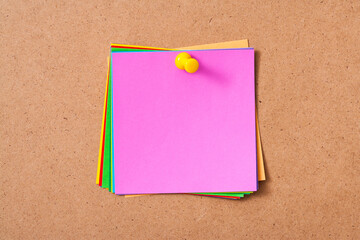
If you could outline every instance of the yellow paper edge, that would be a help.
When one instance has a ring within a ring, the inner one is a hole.
[[[111,46],[117,47],[121,47],[136,48],[154,48],[152,47],[143,46],[137,45],[133,45],[117,44],[111,43]],[[171,49],[161,48],[156,48],[156,50],[169,50]]]
[[[106,112],[106,95],[108,90],[108,86],[109,80],[108,82],[109,74],[109,70],[107,72],[106,90],[105,92],[104,103],[103,114],[101,130],[100,145],[99,149],[98,164],[96,182],[96,184],[99,184],[100,180],[101,159],[102,153],[103,140],[104,128],[104,124]],[[108,69],[109,69],[110,59],[111,58],[107,57]]]

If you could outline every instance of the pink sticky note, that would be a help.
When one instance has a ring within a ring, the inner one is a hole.
[[[186,51],[199,62],[199,69],[196,73],[190,74],[183,70],[179,70],[175,65],[175,58],[179,51],[161,52],[124,52],[112,54],[113,85],[113,118],[115,194],[214,192],[257,191],[257,185],[254,72],[254,49],[234,49],[232,50],[214,50]]]

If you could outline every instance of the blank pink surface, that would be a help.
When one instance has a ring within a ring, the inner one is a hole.
[[[112,53],[113,80],[114,156],[115,194],[168,193],[256,191],[257,187],[254,73],[254,49],[238,50],[187,51],[200,63],[199,70],[193,74],[177,69],[174,62],[178,51],[150,52]]]

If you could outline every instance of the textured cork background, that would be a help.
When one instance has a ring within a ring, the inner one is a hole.
[[[191,1],[1,1],[0,6],[0,190],[0,239],[269,239],[360,239],[360,195],[360,102],[360,1]],[[110,42],[171,48],[249,38],[250,46],[256,49],[257,102],[267,178],[257,193],[238,201],[186,195],[164,195],[128,198],[112,195],[95,184],[108,56]]]

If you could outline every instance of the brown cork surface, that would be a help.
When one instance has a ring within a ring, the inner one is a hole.
[[[359,239],[360,145],[360,1],[215,1],[11,1],[1,0],[0,5],[0,178],[0,239],[269,239]],[[109,46],[110,42],[170,48],[242,39],[248,38],[251,46],[256,49],[257,101],[267,177],[267,181],[260,184],[259,192],[238,201],[186,195],[157,195],[133,198],[126,198],[108,193],[95,184]]]

